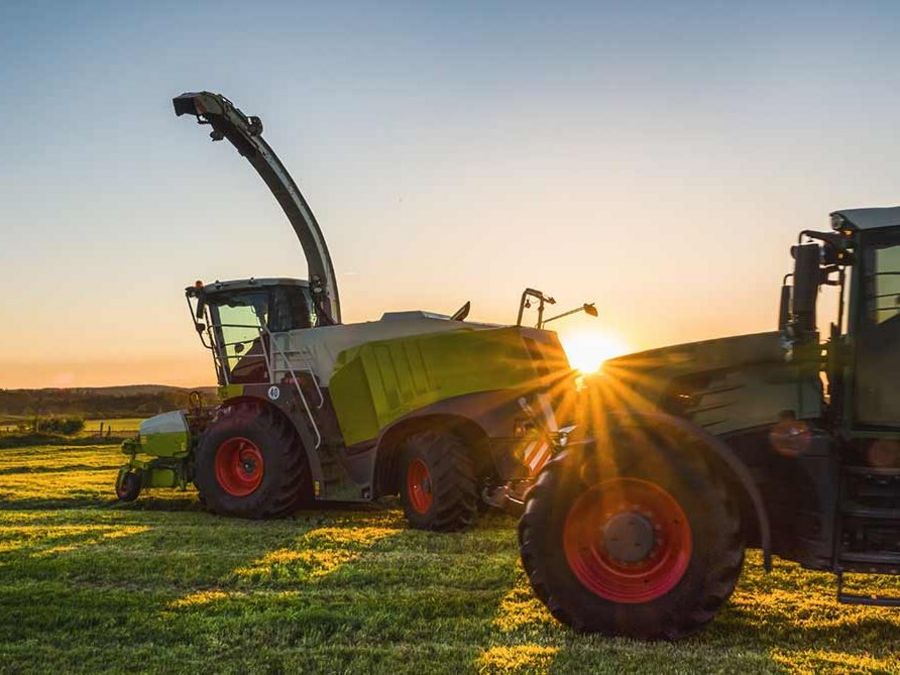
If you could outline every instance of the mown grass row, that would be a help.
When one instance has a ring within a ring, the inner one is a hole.
[[[282,522],[249,522],[217,518],[202,512],[192,494],[158,490],[129,506],[115,505],[110,493],[120,455],[114,446],[24,448],[0,451],[0,672],[115,671],[140,668],[158,671],[287,672],[492,672],[505,670],[571,672],[768,672],[781,670],[900,671],[900,613],[891,610],[840,606],[834,600],[833,578],[781,562],[768,577],[760,571],[758,556],[751,554],[737,593],[712,628],[679,644],[652,644],[574,635],[554,622],[531,595],[518,562],[513,521],[501,515],[484,518],[474,531],[446,536],[407,530],[397,509],[305,512]],[[898,585],[889,580],[880,585],[898,592]]]

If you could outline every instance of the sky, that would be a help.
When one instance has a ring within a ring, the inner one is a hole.
[[[556,296],[560,310],[596,301],[600,317],[575,316],[555,324],[565,343],[600,354],[775,328],[780,279],[790,266],[788,251],[800,228],[827,229],[830,210],[900,204],[900,86],[900,3],[603,3],[253,2],[56,3],[3,1],[0,5],[0,159],[0,388],[156,383],[197,386],[214,382],[212,364],[191,326],[182,291],[196,280],[275,276],[306,277],[306,264],[293,231],[263,183],[228,143],[212,144],[189,119],[174,117],[170,98],[185,91],[219,91],[265,124],[265,136],[291,172],[322,225],[338,273],[344,322],[376,319],[386,310],[421,309],[449,313],[471,299],[473,320],[514,323],[519,294],[528,285]]]

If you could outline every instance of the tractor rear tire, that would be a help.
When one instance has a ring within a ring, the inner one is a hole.
[[[569,449],[547,464],[527,497],[525,511],[518,525],[521,560],[536,594],[555,618],[577,631],[652,640],[674,640],[689,635],[710,621],[733,591],[743,564],[744,548],[738,511],[720,479],[702,462],[676,453],[643,448],[628,455],[636,461],[616,461],[600,470],[583,451]]]
[[[478,499],[473,458],[467,445],[456,435],[443,431],[422,431],[409,436],[401,447],[398,485],[405,514],[410,526],[416,529],[447,532],[460,530],[471,526],[475,520],[478,508]]]
[[[218,515],[255,519],[286,517],[304,503],[313,501],[312,483],[303,446],[296,431],[285,418],[264,404],[241,402],[221,409],[203,433],[197,448],[194,481],[198,488],[201,503]]]

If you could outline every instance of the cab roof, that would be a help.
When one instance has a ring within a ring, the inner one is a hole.
[[[832,217],[839,216],[852,226],[859,230],[868,230],[889,227],[900,226],[900,207],[882,207],[878,208],[861,208],[836,211],[830,214]]]
[[[220,292],[249,290],[279,286],[291,286],[309,288],[309,282],[305,280],[286,278],[264,278],[260,279],[252,278],[244,279],[221,281],[217,280],[212,283],[198,287],[196,286],[190,286],[185,289],[189,295],[196,295],[197,291],[202,289],[205,294],[214,294]]]

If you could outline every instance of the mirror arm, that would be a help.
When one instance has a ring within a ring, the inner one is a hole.
[[[597,312],[594,303],[586,303],[581,306],[544,320],[539,327],[542,327],[548,323],[567,316],[581,312],[584,312],[591,316],[597,317]]]

